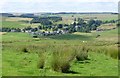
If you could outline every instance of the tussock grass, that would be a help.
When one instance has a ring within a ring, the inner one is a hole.
[[[104,54],[109,56],[115,59],[117,59],[119,55],[118,52],[118,47],[115,45],[110,45],[112,46],[108,45],[110,46],[91,46],[90,49],[91,52],[104,53]],[[95,47],[95,48],[94,49],[94,47]]]
[[[77,49],[77,53],[76,58],[78,61],[83,61],[88,59],[88,51],[89,49],[84,46],[80,47],[80,45]]]
[[[47,56],[48,58],[47,54],[49,49],[47,48],[50,48],[49,44],[44,44],[40,46],[39,45],[39,49],[37,48],[36,47],[36,51],[39,57],[39,59],[37,67],[43,69],[45,66],[47,59],[48,61]],[[35,47],[34,46],[34,48],[35,48]]]
[[[22,52],[28,53],[26,52],[28,52],[27,48],[23,47],[25,48],[22,48]]]
[[[70,68],[70,64],[73,59],[74,59],[76,54],[73,48],[74,47],[68,46],[55,46],[53,53],[52,52],[51,66],[54,71],[63,72],[64,73],[68,72]]]
[[[118,57],[118,47],[116,46],[108,46],[106,47],[107,51],[106,49],[105,53],[113,58],[117,59]]]
[[[43,69],[45,65],[45,61],[46,57],[44,51],[43,53],[39,53],[39,59],[37,67]]]

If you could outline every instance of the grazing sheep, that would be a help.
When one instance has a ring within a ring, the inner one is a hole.
[[[83,43],[86,42],[88,41],[83,41]]]

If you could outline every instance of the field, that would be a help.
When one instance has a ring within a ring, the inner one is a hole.
[[[103,29],[104,30],[116,28],[116,25],[114,24],[104,24],[100,26],[99,25],[98,29]]]
[[[72,35],[66,35],[59,37],[42,38],[38,39],[33,39],[28,35],[30,34],[20,33],[7,33],[3,35],[3,41],[2,39],[3,45],[3,55],[2,53],[3,59],[3,68],[2,66],[4,76],[15,75],[15,76],[24,75],[24,76],[29,75],[35,76],[40,75],[38,76],[47,75],[48,76],[52,75],[56,76],[57,75],[63,76],[64,75],[73,76],[71,75],[82,76],[115,76],[119,73],[117,72],[118,68],[118,60],[116,59],[117,57],[115,56],[115,59],[111,58],[110,55],[105,55],[103,51],[103,50],[106,45],[110,45],[106,47],[110,48],[108,47],[116,48],[118,46],[114,43],[117,41],[109,42],[105,42],[95,39],[94,33],[92,34],[87,34],[87,35],[82,33],[82,36],[80,32],[76,37],[76,33]],[[86,45],[91,45],[90,47],[94,48],[93,49],[93,51],[89,52],[89,60],[78,62],[72,62],[71,67],[71,71],[73,71],[74,72],[66,73],[61,73],[55,72],[51,70],[47,69],[46,70],[37,68],[37,63],[39,60],[38,54],[37,54],[35,49],[34,46],[40,46],[43,44],[49,45],[47,44],[56,45],[84,45],[83,40],[87,41]],[[20,47],[32,48],[29,53],[26,53],[22,52],[22,48]],[[112,34],[115,35],[117,34],[116,30],[109,32],[103,32],[100,34],[108,34],[112,32],[116,32]],[[95,40],[95,42],[92,42],[92,40]],[[100,47],[101,49],[100,51],[99,49]],[[114,38],[113,36],[112,38]],[[96,42],[98,43],[95,43]],[[97,49],[98,48],[98,51]],[[17,60],[14,60],[15,59]],[[107,73],[104,73],[105,72]]]
[[[2,41],[0,43],[2,43],[2,75],[5,76],[118,76],[118,45],[119,47],[118,38],[118,30],[120,30],[120,28],[110,30],[106,31],[94,31],[90,33],[86,33],[76,32],[72,34],[68,34],[52,36],[41,36],[38,38],[32,38],[31,34],[19,32],[12,32],[6,33],[8,32],[1,32],[0,35],[1,39],[2,37]],[[112,19],[117,19],[117,15],[110,16],[112,15],[101,15],[103,16],[102,18],[100,13],[100,15],[95,15],[91,16],[91,15],[86,16],[85,14],[80,15],[78,14],[74,15],[74,17],[70,17],[73,15],[68,15],[64,14],[66,15],[59,15],[63,17],[64,17],[63,21],[57,23],[70,23],[74,20],[71,18],[78,17],[83,17],[85,18],[96,17],[99,19],[105,20]],[[3,21],[3,27],[18,27],[23,28],[21,27],[26,27],[28,24],[21,22],[18,21],[23,20],[29,20],[31,19],[15,18],[18,20],[16,20],[12,18],[5,18],[3,19],[7,19]],[[84,57],[87,56],[88,54],[88,58],[84,60],[79,60],[80,57]],[[102,25],[101,28],[108,28],[107,26]],[[97,35],[101,35],[97,38],[96,37]],[[79,54],[79,53],[83,53],[84,54]],[[32,26],[35,27],[35,25]],[[114,27],[114,26],[115,25],[111,26]],[[66,70],[69,69],[68,71]]]
[[[109,20],[107,21],[111,20],[115,20],[118,19],[118,15],[104,14],[58,14],[59,17],[60,15],[63,19],[64,20],[57,23],[70,24],[72,22],[74,22],[74,18],[78,18],[78,17],[82,18],[86,20],[91,19],[96,19],[104,21]]]
[[[115,15],[111,14],[113,15],[109,14],[58,14],[55,16],[61,16],[62,17],[62,21],[55,22],[58,24],[70,24],[74,22],[74,19],[80,17],[78,18],[83,18],[85,20],[92,19],[96,19],[104,21],[109,20],[107,21],[111,20],[115,20],[118,19],[118,15]],[[1,23],[3,23],[3,25],[1,26],[5,27],[11,27],[15,28],[20,27],[20,28],[24,27],[29,26],[35,27],[39,25],[40,24],[33,24],[31,25],[27,23],[22,23],[24,22],[21,23],[20,21],[29,21],[33,19],[31,18],[27,18],[13,17],[8,18],[6,17],[2,17],[2,22],[0,22]],[[9,25],[10,23],[10,26]]]
[[[31,24],[23,22],[24,21],[28,21],[32,20],[32,18],[28,18],[14,17],[2,17],[2,20],[0,22],[2,25],[1,27],[16,28],[22,28],[30,26],[33,27],[37,27],[39,25],[41,25],[36,23],[37,24]]]

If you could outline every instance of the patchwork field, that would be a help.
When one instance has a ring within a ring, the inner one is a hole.
[[[105,21],[108,20],[109,21],[109,20],[117,20],[118,19],[118,15],[114,15],[114,14],[58,14],[56,16],[61,16],[62,17],[62,21],[56,22],[57,24],[71,24],[72,22],[74,22],[75,17],[77,19],[77,18],[83,18],[84,20],[88,20],[88,19],[98,19],[99,20]],[[2,17],[2,20],[4,22],[4,21],[13,22],[13,25],[16,25],[16,24],[14,24],[14,22],[20,22],[20,21],[29,21],[32,20],[32,18],[20,18],[20,17],[10,17],[10,18],[7,18],[7,17]],[[27,26],[30,26],[28,23]],[[26,24],[25,25],[22,25],[24,27]],[[4,23],[3,23],[3,26],[4,26]],[[34,25],[32,25],[34,27]],[[6,24],[7,25],[7,24]],[[18,24],[19,25],[19,24]],[[8,26],[7,27],[8,27]]]
[[[104,21],[109,20],[107,21],[111,20],[115,20],[118,19],[118,15],[115,15],[111,14],[113,15],[109,14],[58,14],[58,16],[62,16],[63,19],[64,20],[57,23],[70,24],[72,22],[74,22],[74,19],[79,17],[85,19],[85,20],[92,19],[96,19]]]

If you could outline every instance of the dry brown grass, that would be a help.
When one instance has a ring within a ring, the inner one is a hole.
[[[4,35],[8,32],[0,32],[0,35]]]
[[[25,20],[29,21],[33,19],[31,18],[27,18],[15,17],[8,17],[10,18],[6,18],[5,21],[18,21]]]
[[[99,29],[103,29],[103,30],[116,28],[117,27],[116,24],[112,24],[110,23],[108,24],[103,24],[97,28]]]

